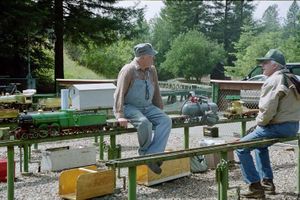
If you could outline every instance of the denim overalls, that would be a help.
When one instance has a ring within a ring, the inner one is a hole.
[[[172,125],[171,119],[160,109],[152,104],[152,100],[154,93],[154,87],[150,78],[149,74],[150,74],[149,70],[145,70],[146,76],[146,80],[141,80],[138,75],[137,71],[135,69],[135,79],[132,85],[129,89],[125,97],[124,102],[124,115],[137,130],[139,145],[139,154],[142,155],[154,153],[163,152],[165,149]],[[152,130],[154,130],[154,134],[152,138]]]

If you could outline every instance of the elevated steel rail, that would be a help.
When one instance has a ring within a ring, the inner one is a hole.
[[[129,179],[128,190],[128,200],[136,200],[136,166],[153,162],[170,160],[188,157],[191,157],[197,155],[204,155],[212,153],[220,153],[221,161],[216,169],[218,190],[218,200],[227,200],[227,192],[229,184],[228,181],[228,171],[227,152],[241,148],[251,148],[266,145],[270,145],[279,142],[283,142],[295,140],[298,140],[298,149],[299,147],[299,135],[295,137],[257,140],[242,142],[236,142],[211,146],[181,150],[177,151],[146,155],[144,156],[134,157],[107,161],[106,164],[107,166],[113,168],[128,168],[128,175]],[[299,175],[300,157],[298,153],[297,172],[297,193],[300,194],[300,177]]]

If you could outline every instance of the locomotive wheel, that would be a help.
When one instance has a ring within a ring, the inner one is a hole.
[[[48,125],[44,124],[43,124],[41,125],[40,125],[38,129],[39,131],[38,135],[39,135],[40,138],[44,138],[48,136],[49,135],[48,130]]]
[[[28,134],[26,133],[22,133],[20,138],[23,140],[25,140],[29,138]]]
[[[59,136],[60,134],[60,129],[59,124],[55,123],[53,123],[49,128],[49,132],[51,136]]]
[[[39,136],[38,132],[34,130],[31,136],[31,139],[37,139]]]

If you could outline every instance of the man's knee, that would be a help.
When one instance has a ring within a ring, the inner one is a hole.
[[[161,123],[165,125],[166,127],[171,128],[172,126],[172,121],[170,117],[166,115],[166,116],[161,119]]]
[[[140,123],[139,128],[145,128],[152,129],[152,123],[146,118],[144,117],[140,119]]]

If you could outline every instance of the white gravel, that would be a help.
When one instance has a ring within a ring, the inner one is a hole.
[[[217,199],[217,186],[214,170],[209,170],[204,173],[193,174],[188,177],[181,178],[150,187],[137,185],[137,199],[198,199],[213,200]],[[38,164],[35,162],[41,160],[41,153],[32,152],[32,161],[35,161],[29,164],[29,171],[33,173],[29,176],[21,175],[19,168],[20,161],[19,154],[19,149],[15,146],[16,176],[14,196],[16,200],[43,200],[47,199],[56,200],[60,199],[58,192],[58,188],[59,184],[58,179],[60,172],[38,172]],[[270,148],[271,159],[275,177],[274,181],[277,188],[277,195],[267,196],[267,199],[297,199],[296,190],[297,184],[296,145],[286,145],[276,144]],[[131,157],[137,155],[137,140],[135,132],[117,136],[117,144],[122,144],[122,157]],[[51,143],[47,143],[39,144],[39,149],[42,150],[55,147],[68,146],[76,147],[81,146],[92,146],[95,138],[81,139]],[[167,148],[176,149],[183,149],[183,129],[172,129]],[[220,138],[227,140],[232,139],[233,132],[237,133],[240,132],[240,123],[235,124],[229,124],[219,125]],[[230,187],[243,184],[239,166],[235,165],[229,170],[229,183]],[[118,179],[116,192],[112,195],[95,198],[93,199],[127,199],[127,189],[123,190],[122,180]],[[199,140],[203,138],[202,127],[190,128],[190,147],[199,147]],[[7,183],[0,183],[0,199],[7,199]],[[6,148],[1,147],[0,150],[0,159],[6,158]],[[228,199],[234,199],[233,195],[235,190],[230,190]],[[127,169],[122,169],[121,174],[127,177]],[[105,137],[105,141],[109,142],[109,137]],[[247,125],[250,126],[249,122]]]

